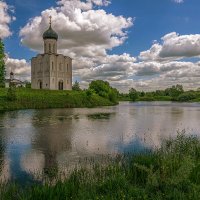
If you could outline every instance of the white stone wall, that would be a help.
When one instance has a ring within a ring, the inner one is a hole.
[[[63,82],[63,90],[71,90],[72,88],[72,58],[61,55],[55,54],[42,54],[44,55],[39,55],[36,57],[32,58],[31,65],[31,78],[32,88],[35,89],[40,89],[40,80],[42,83],[42,89],[46,89],[57,90],[59,89],[59,81]]]
[[[63,82],[63,89],[66,90],[71,90],[72,88],[72,59],[59,54],[60,55],[51,55],[50,62],[51,62],[50,73],[50,89],[57,90],[59,89],[59,83],[60,81]]]
[[[45,39],[44,42],[44,52],[47,53],[52,53],[57,54],[57,41],[54,39]]]
[[[33,89],[40,89],[40,86],[42,86],[42,89],[58,90],[59,88],[59,82],[61,82],[63,86],[63,90],[72,90],[72,59],[69,57],[59,54],[57,54],[57,40],[53,39],[45,39],[44,42],[44,54],[40,54],[35,57],[32,58],[31,63],[31,84]]]

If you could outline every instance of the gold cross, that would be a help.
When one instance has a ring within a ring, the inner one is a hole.
[[[52,20],[52,16],[49,16],[50,22],[49,23],[51,27]]]

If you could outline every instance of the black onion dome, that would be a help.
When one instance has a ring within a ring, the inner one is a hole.
[[[43,33],[43,39],[54,39],[58,40],[58,34],[52,29],[51,25],[50,25],[49,29]]]

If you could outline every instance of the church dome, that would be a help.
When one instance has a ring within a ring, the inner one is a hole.
[[[57,40],[58,39],[58,35],[52,28],[50,23],[49,29],[44,32],[43,35],[43,39],[53,39]]]

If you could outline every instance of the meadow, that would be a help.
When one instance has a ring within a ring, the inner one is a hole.
[[[109,106],[117,104],[113,102],[112,102],[108,99],[102,97],[94,93],[89,93],[86,91],[61,91],[39,90],[33,90],[29,88],[20,88],[12,89],[15,91],[9,92],[8,93],[8,89],[2,88],[0,88],[0,111],[14,110],[21,109],[34,109],[57,108],[69,108],[86,107]]]
[[[179,134],[176,138],[167,140],[163,142],[161,147],[153,150],[146,150],[142,152],[123,155],[117,155],[114,159],[110,157],[110,162],[106,165],[101,165],[90,162],[91,168],[75,169],[70,176],[62,181],[58,178],[56,183],[52,184],[50,183],[21,187],[14,183],[1,184],[0,188],[1,200],[7,200],[44,199],[52,200],[57,199],[75,199],[79,200],[84,199],[132,199],[136,200],[143,199],[157,200],[161,199],[178,200],[196,200],[200,199],[200,140],[196,137]]]

